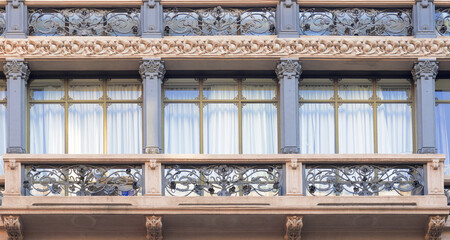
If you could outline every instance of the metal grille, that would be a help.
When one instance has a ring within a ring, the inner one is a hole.
[[[437,8],[436,11],[435,15],[436,29],[437,33],[442,36],[450,36],[450,8]]]

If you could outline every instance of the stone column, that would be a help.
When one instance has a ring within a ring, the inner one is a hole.
[[[436,38],[435,25],[435,6],[433,0],[415,0],[415,4],[413,8],[413,16],[414,28],[414,36],[418,38]]]
[[[276,72],[279,80],[280,88],[280,109],[281,143],[281,148],[280,153],[291,154],[299,153],[299,87],[298,89],[299,79],[302,69],[300,62],[296,59],[281,59],[280,63],[277,65]]]
[[[144,59],[141,63],[139,71],[141,75],[143,83],[143,114],[144,118],[143,122],[144,144],[144,153],[156,154],[161,153],[162,147],[161,136],[162,132],[161,115],[161,85],[165,73],[164,62],[157,58],[152,59]]]
[[[7,0],[6,11],[6,29],[5,38],[26,38],[27,34],[27,15],[28,13],[26,5],[24,4],[25,0]]]
[[[417,63],[414,66],[412,72],[413,79],[416,85],[416,99],[417,131],[417,135],[418,153],[436,153],[436,135],[435,112],[435,81],[438,70],[438,62],[434,59],[419,59]]]
[[[299,37],[299,7],[296,0],[281,0],[277,6],[276,19],[276,25],[277,33],[278,37],[283,38],[295,38]]]
[[[163,23],[163,9],[160,3],[160,0],[143,0],[143,4],[141,7],[141,32],[142,32],[141,36],[144,38],[162,38],[164,29],[163,28],[164,24]]]
[[[26,153],[26,86],[30,71],[26,62],[22,59],[7,59],[3,67],[7,82],[7,118],[8,120],[7,125],[8,129],[7,142],[7,153]]]

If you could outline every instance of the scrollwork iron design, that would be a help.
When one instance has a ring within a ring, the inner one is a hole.
[[[2,199],[4,195],[5,187],[4,186],[0,186],[0,205],[2,205]]]
[[[60,195],[67,196],[126,196],[142,195],[142,167],[131,165],[119,165],[115,166],[105,165],[49,165],[47,166],[29,165],[25,167],[25,178],[23,182],[23,186],[25,194],[31,196],[56,196]]]
[[[255,195],[258,196],[276,196],[280,195],[282,187],[282,165],[188,165],[169,165],[165,167],[165,180],[164,184],[166,195],[179,196],[202,196],[206,195],[225,196]]]
[[[362,36],[412,36],[413,26],[410,9],[384,9],[362,8],[337,8],[331,9],[315,8],[309,9],[300,9],[300,31],[301,35],[339,35]]]
[[[411,194],[412,195],[422,195],[424,187],[423,167],[411,165],[399,166],[365,165],[307,165],[305,176],[306,188],[309,195],[321,196],[338,195],[373,196],[385,192],[392,192],[401,195]]]
[[[447,203],[450,207],[450,186],[446,186],[444,190],[445,195],[447,198]]]
[[[0,36],[1,36],[5,33],[6,27],[6,14],[5,9],[0,9]]]
[[[219,6],[214,8],[202,8],[198,9],[182,8],[169,8],[164,10],[165,18],[165,35],[170,36],[193,36],[216,35],[275,35],[275,8],[253,8],[249,9],[229,8],[223,8]]]
[[[450,36],[450,8],[438,8],[436,9],[435,18],[435,25],[437,33],[442,36]]]
[[[28,31],[30,36],[138,36],[140,32],[140,10],[136,8],[122,9],[108,9],[86,8],[66,8],[62,9],[31,9],[28,16]]]

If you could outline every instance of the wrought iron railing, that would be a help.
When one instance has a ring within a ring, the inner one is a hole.
[[[30,196],[131,196],[142,195],[142,188],[143,182],[141,165],[49,165],[25,165],[25,172],[23,184],[24,194]]]
[[[0,36],[1,36],[5,33],[6,29],[6,14],[5,9],[0,9]]]
[[[276,34],[275,29],[275,8],[251,8],[247,9],[235,8],[223,8],[219,6],[214,8],[168,8],[164,9],[165,36],[193,36],[216,35],[272,35]]]
[[[450,186],[445,186],[444,192],[447,198],[447,203],[450,207]]]
[[[38,8],[40,9],[30,9],[28,17],[28,33],[32,36],[138,36],[140,33],[140,9],[136,8],[120,9],[79,8],[47,9]]]
[[[281,195],[282,183],[282,165],[166,165],[164,180],[165,195],[174,196],[266,196],[276,196]]]
[[[2,199],[4,195],[5,187],[6,186],[2,185],[0,187],[0,205],[2,205]]]
[[[402,165],[398,166],[382,165],[307,165],[305,169],[305,184],[307,195],[321,196],[338,195],[370,196],[381,195],[423,195],[425,183],[423,165]]]
[[[436,8],[435,15],[435,24],[437,33],[442,36],[450,36],[450,8]]]
[[[411,9],[385,9],[363,8],[300,8],[299,24],[301,35],[335,35],[358,36],[411,36],[413,31],[413,24],[411,15]]]

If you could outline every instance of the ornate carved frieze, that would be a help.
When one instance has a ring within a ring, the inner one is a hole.
[[[286,233],[284,239],[289,240],[300,240],[301,238],[301,233],[303,226],[303,220],[302,222],[303,217],[301,216],[287,216],[286,221]]]
[[[156,59],[144,59],[141,63],[139,68],[139,72],[143,80],[146,77],[155,77],[161,80],[164,76],[166,71],[164,65],[164,61],[163,61]],[[156,150],[154,149],[149,149],[150,152],[147,153],[157,153],[155,152]],[[157,154],[158,152],[159,154],[159,148],[158,150]],[[147,151],[147,150],[148,149],[144,150]]]
[[[420,79],[427,80],[435,80],[436,77],[438,72],[438,64],[439,63],[434,60],[421,60],[416,63],[415,63],[412,71],[411,71],[413,78],[415,82]]]
[[[443,216],[437,215],[435,216],[430,216],[428,220],[427,232],[425,236],[425,240],[441,240],[441,235],[445,226],[445,225],[448,215]]]
[[[27,63],[22,60],[17,59],[13,59],[11,60],[7,60],[3,66],[3,70],[5,75],[8,80],[19,80],[21,79],[26,81],[28,79],[30,72]],[[23,152],[19,152],[17,153],[21,153]]]
[[[299,78],[299,75],[300,77],[302,71],[302,67],[299,61],[295,59],[285,59],[280,61],[275,70],[276,73],[278,77],[278,79],[281,79],[285,77],[290,78]]]
[[[23,225],[21,221],[20,216],[14,215],[3,215],[2,218],[8,237],[8,240],[22,240],[23,238]]]
[[[162,230],[163,225],[162,224],[162,216],[146,216],[146,226],[147,232],[146,239],[149,240],[161,240],[163,239]]]

